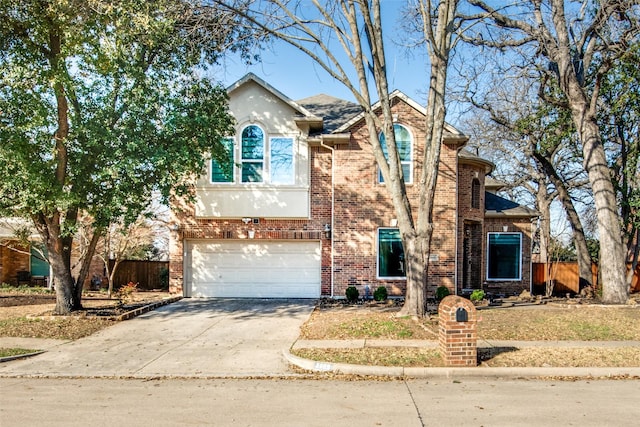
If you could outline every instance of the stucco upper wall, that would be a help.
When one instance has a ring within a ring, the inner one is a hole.
[[[230,92],[229,108],[236,121],[235,148],[235,183],[211,183],[211,165],[209,161],[205,172],[198,180],[196,186],[196,217],[207,218],[268,217],[275,218],[309,218],[309,171],[310,153],[307,139],[308,127],[304,122],[299,126],[297,120],[303,116],[291,103],[251,79]],[[239,135],[247,125],[258,125],[264,132],[266,148],[264,156],[264,174],[265,182],[249,183],[240,183],[239,165],[241,152]],[[274,185],[268,183],[269,169],[269,144],[273,137],[284,137],[293,138],[294,183],[285,185]]]
[[[262,125],[267,133],[280,135],[285,134],[298,134],[302,129],[298,128],[296,124],[295,119],[298,114],[292,107],[277,96],[253,81],[252,80],[234,90],[230,97],[229,104],[230,112],[235,118],[239,126],[242,127],[249,123],[258,123]]]

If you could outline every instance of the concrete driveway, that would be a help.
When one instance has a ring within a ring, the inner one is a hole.
[[[282,354],[282,349],[288,349],[298,337],[300,327],[308,318],[314,306],[314,300],[204,299],[185,299],[106,329],[89,337],[55,346],[45,353],[28,359],[3,363],[0,367],[0,376],[24,375],[28,376],[139,377],[173,376],[178,377],[235,377],[285,375],[290,372]]]

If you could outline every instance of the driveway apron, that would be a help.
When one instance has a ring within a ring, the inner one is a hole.
[[[130,320],[122,322],[88,337],[54,347],[45,353],[32,358],[0,364],[0,375],[107,377],[156,377],[160,376],[193,377],[237,377],[287,375],[291,373],[281,351],[291,347],[299,335],[300,327],[308,318],[314,306],[314,300],[205,299],[195,298],[181,300]]]

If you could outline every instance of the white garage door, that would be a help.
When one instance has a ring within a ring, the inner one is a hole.
[[[320,242],[242,242],[196,241],[187,243],[186,273],[187,285],[187,296],[200,297],[251,297],[274,298],[316,298],[320,296],[321,268]]]

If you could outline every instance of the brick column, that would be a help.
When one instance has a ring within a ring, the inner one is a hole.
[[[439,351],[444,360],[446,366],[456,367],[457,366],[477,366],[477,316],[475,306],[467,299],[457,296],[450,295],[444,298],[441,302],[438,309],[439,321]]]

